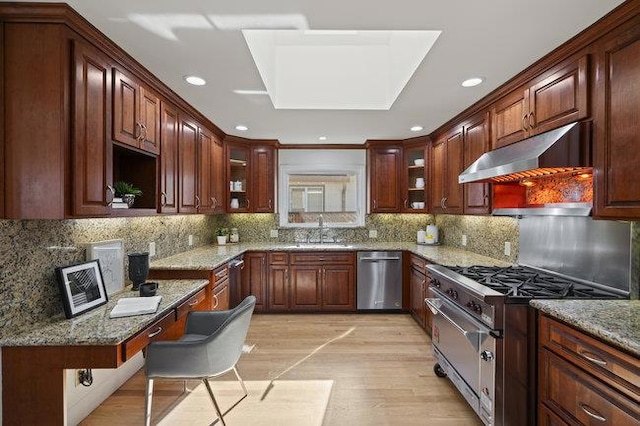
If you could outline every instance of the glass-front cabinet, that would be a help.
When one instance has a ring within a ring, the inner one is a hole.
[[[229,182],[228,183],[227,212],[245,212],[249,211],[249,204],[248,181],[250,150],[248,147],[230,144],[227,145],[228,161],[227,165]]]
[[[427,172],[426,174],[427,166],[426,144],[422,144],[416,145],[404,146],[404,164],[403,168],[404,176],[403,212],[418,212],[423,213],[427,211]]]

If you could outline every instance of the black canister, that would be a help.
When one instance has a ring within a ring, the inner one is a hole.
[[[139,286],[146,281],[149,271],[149,252],[144,252],[142,253],[132,253],[128,255],[129,263],[129,277],[133,283],[132,290],[136,291],[139,290]]]

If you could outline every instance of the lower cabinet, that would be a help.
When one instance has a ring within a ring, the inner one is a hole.
[[[563,425],[586,424],[638,425],[640,417],[640,361],[635,357],[616,349],[593,337],[546,316],[542,315],[539,322],[539,355],[538,412],[540,425]]]
[[[424,301],[428,296],[428,289],[431,278],[425,272],[425,268],[427,261],[415,255],[411,255],[410,262],[409,284],[410,288],[410,312],[418,324],[431,336],[431,329],[432,319],[431,314]]]
[[[267,305],[267,252],[247,252],[244,256],[245,266],[242,271],[241,286],[241,300],[250,295],[254,295],[256,299],[255,311],[262,311],[266,309]]]

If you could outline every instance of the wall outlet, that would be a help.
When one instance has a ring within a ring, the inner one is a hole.
[[[149,244],[148,253],[149,251],[149,256],[152,257],[156,255],[156,243],[154,242],[150,242]]]
[[[189,235],[188,238],[188,245],[191,246],[194,244],[194,240],[193,235]]]
[[[505,242],[504,248],[504,252],[505,256],[510,256],[511,254],[511,243],[509,242]]]
[[[467,244],[467,237],[464,233],[461,238],[461,242],[462,246],[466,246]]]
[[[369,230],[369,238],[370,238],[374,239],[378,237],[378,235],[377,230]]]
[[[273,229],[271,230],[270,231],[270,237],[273,238],[278,238],[278,231],[277,229]]]

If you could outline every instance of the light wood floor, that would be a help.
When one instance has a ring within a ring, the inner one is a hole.
[[[252,352],[241,357],[237,368],[246,381],[288,380],[330,380],[334,381],[322,426],[415,425],[482,425],[474,413],[447,379],[437,378],[433,372],[434,361],[429,338],[415,323],[409,315],[400,314],[324,315],[278,315],[254,314],[246,343],[256,345]],[[144,407],[144,374],[141,370],[82,422],[82,425],[142,424]],[[154,396],[154,421],[158,420],[157,412],[166,412],[181,397],[182,385],[175,382],[162,383],[157,381]],[[213,409],[210,403],[202,406],[201,410],[211,415]],[[196,411],[183,414],[188,417],[202,415]],[[242,410],[243,403],[251,403],[248,399],[239,404],[236,410]],[[184,418],[185,424],[189,424],[189,418]]]

